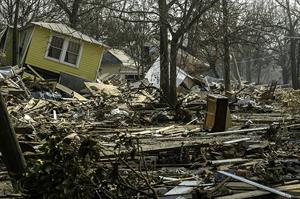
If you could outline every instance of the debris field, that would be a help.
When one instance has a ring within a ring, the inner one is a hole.
[[[104,83],[86,83],[86,94],[80,94],[67,90],[55,82],[17,76],[3,79],[1,91],[6,103],[8,112],[27,163],[28,171],[21,181],[22,191],[16,193],[8,188],[10,179],[3,163],[1,173],[2,195],[9,197],[21,197],[54,198],[69,190],[67,198],[162,198],[216,198],[220,199],[233,198],[292,198],[300,196],[300,163],[299,140],[300,120],[299,116],[300,92],[278,86],[273,92],[268,85],[262,86],[244,85],[244,89],[235,91],[229,99],[231,127],[224,131],[214,132],[204,127],[208,108],[207,96],[211,94],[222,94],[222,90],[216,85],[206,85],[210,88],[198,87],[188,90],[183,90],[179,93],[178,106],[171,108],[162,100],[160,90],[144,82],[125,84],[112,80]]]

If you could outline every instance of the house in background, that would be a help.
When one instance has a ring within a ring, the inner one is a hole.
[[[98,73],[101,63],[103,54],[107,46],[92,38],[63,24],[55,23],[33,22],[28,26],[18,30],[19,56],[19,64],[23,66],[31,66],[43,76],[59,77],[61,73],[67,74],[84,79],[85,80],[94,81],[98,78]],[[12,65],[12,27],[7,27],[0,39],[0,49],[5,53],[5,58],[0,61],[1,65]]]
[[[179,47],[177,53],[176,61],[177,63],[177,67],[179,68],[188,74],[194,76],[194,77],[198,77],[202,74],[206,72],[210,69],[209,64],[204,61],[201,59],[192,55],[186,51],[184,47]],[[156,62],[160,55],[159,48],[159,40],[155,39],[153,39],[145,44],[148,46],[149,52],[146,54],[149,54],[150,58],[148,59],[152,61],[150,65],[150,67]],[[171,48],[170,43],[168,47],[170,53],[170,46]]]
[[[109,49],[104,53],[101,65],[99,72],[100,79],[111,75],[120,75],[120,79],[131,80],[137,80],[139,75],[138,74],[138,69],[137,69],[135,61],[127,54],[124,51],[116,49]]]

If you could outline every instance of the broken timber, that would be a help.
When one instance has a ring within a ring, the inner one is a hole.
[[[251,198],[255,197],[262,196],[270,194],[271,193],[267,191],[257,190],[253,190],[255,191],[251,191],[240,193],[235,194],[226,196],[216,197],[216,199],[242,199]],[[283,191],[293,190],[300,189],[300,184],[296,184],[294,185],[286,185],[278,187],[276,187],[276,190]]]
[[[8,171],[11,176],[15,176],[24,172],[26,167],[26,165],[25,160],[16,137],[14,129],[11,124],[9,118],[9,117],[4,100],[1,93],[0,94],[0,116],[1,114],[0,121],[0,152],[1,150],[3,160],[6,166]]]
[[[238,176],[235,175],[224,171],[218,171],[218,173],[219,173],[232,178],[246,183],[252,185],[256,187],[267,191],[284,197],[287,198],[293,198],[293,196],[287,193],[271,188],[264,185],[262,185],[253,181],[251,181],[245,178]]]
[[[56,86],[56,88],[72,96],[80,101],[87,101],[87,99],[78,93],[74,91],[73,90],[68,88],[69,87],[64,86],[61,84],[57,83]]]

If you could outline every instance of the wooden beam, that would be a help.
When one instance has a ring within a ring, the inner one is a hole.
[[[216,199],[243,199],[256,197],[266,195],[271,194],[270,192],[261,190],[254,190],[256,191],[251,191],[235,194],[226,196],[216,197]],[[294,185],[288,185],[277,187],[276,188],[277,190],[282,191],[299,190],[300,188],[300,184],[296,184]]]
[[[213,133],[209,133],[206,135],[211,136],[227,135],[236,134],[246,134],[250,132],[253,132],[264,131],[270,128],[271,127],[258,127],[260,128],[244,129],[235,130],[220,132]]]
[[[45,80],[34,68],[29,65],[26,66],[36,75],[36,76],[42,80]]]
[[[56,86],[56,88],[72,96],[80,101],[86,101],[89,100],[78,93],[67,87],[61,84],[57,83]]]
[[[0,116],[1,114],[0,121],[0,150],[2,154],[2,158],[4,162],[9,173],[12,177],[25,172],[26,164],[25,160],[15,134],[14,128],[12,127],[4,100],[2,95],[0,92]]]

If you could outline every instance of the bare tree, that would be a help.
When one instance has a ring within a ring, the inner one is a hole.
[[[290,66],[292,81],[292,85],[294,89],[299,89],[298,71],[296,54],[297,48],[297,38],[296,40],[297,34],[297,30],[299,23],[300,18],[299,15],[300,12],[298,10],[300,7],[300,3],[298,0],[293,2],[291,6],[291,1],[287,0],[283,1],[275,0],[276,2],[280,7],[285,15],[283,19],[280,24],[273,24],[277,26],[276,27],[284,30],[288,33],[289,39],[290,51],[289,49],[290,59]]]
[[[55,1],[60,7],[67,15],[69,20],[70,26],[75,29],[77,28],[79,20],[80,12],[79,13],[81,4],[84,1],[80,0],[66,1],[62,0],[55,0]]]
[[[19,3],[19,10],[18,25],[22,27],[28,25],[30,22],[35,21],[57,21],[60,17],[61,19],[61,13],[56,11],[53,4],[49,3],[49,1],[45,0],[20,0]],[[8,25],[13,25],[14,19],[14,13],[16,5],[16,1],[14,0],[1,0],[0,3],[0,19],[2,19],[0,22],[1,23]]]
[[[170,44],[170,52],[168,52],[165,46],[165,32],[163,37],[161,37],[161,47],[160,56],[165,58],[161,61],[166,61],[167,57],[170,57],[169,61],[170,67],[170,73],[169,90],[166,90],[166,86],[162,84],[167,84],[167,82],[161,84],[164,93],[169,93],[168,98],[169,104],[175,108],[177,101],[176,83],[177,73],[176,63],[177,59],[178,50],[180,46],[180,42],[182,42],[186,33],[188,32],[201,16],[214,6],[219,0],[208,1],[204,0],[192,0],[178,1],[174,0],[167,3],[167,0],[161,0],[160,4],[160,10],[163,10],[168,16],[167,18],[161,15],[163,13],[160,13],[160,20],[163,28],[167,27],[172,37]],[[163,65],[161,68],[161,73],[165,73],[166,70]]]

